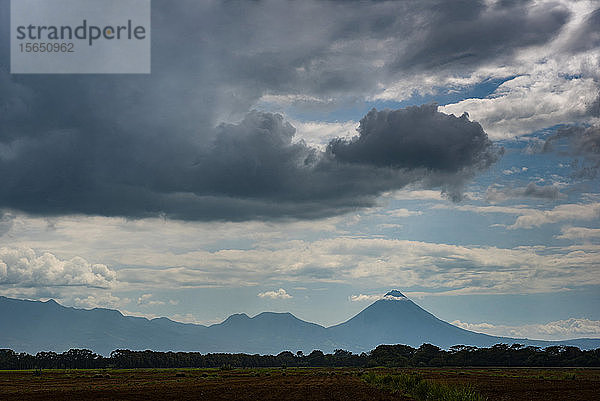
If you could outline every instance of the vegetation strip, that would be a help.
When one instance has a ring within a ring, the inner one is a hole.
[[[306,355],[299,351],[295,354],[287,350],[276,355],[214,353],[202,354],[198,352],[173,352],[114,350],[108,358],[84,349],[73,349],[59,354],[54,352],[40,352],[35,355],[19,353],[9,349],[0,349],[0,370],[49,369],[146,368],[225,368],[244,367],[248,368],[265,367],[360,367],[365,368],[381,366],[390,367],[470,367],[600,367],[600,349],[584,350],[568,346],[553,346],[543,349],[530,346],[499,344],[489,348],[481,348],[462,346],[455,346],[446,351],[430,344],[424,344],[417,349],[404,345],[380,345],[368,353],[354,354],[348,351],[336,350],[331,354],[325,354],[317,349]]]
[[[479,394],[471,386],[465,386],[449,385],[426,380],[417,374],[408,374],[404,373],[396,374],[378,374],[370,372],[363,375],[362,379],[369,384],[381,389],[395,393],[399,392],[420,401],[484,401],[488,399]]]

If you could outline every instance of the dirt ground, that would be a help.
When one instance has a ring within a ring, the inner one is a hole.
[[[491,401],[527,401],[531,400],[554,401],[585,401],[600,400],[600,369],[576,369],[521,368],[479,369],[473,368],[471,369],[425,369],[419,370],[424,378],[447,383],[453,383],[470,384]]]
[[[370,387],[351,371],[334,369],[279,369],[237,369],[229,371],[214,369],[125,370],[95,371],[76,370],[66,371],[44,371],[41,376],[34,376],[33,372],[0,372],[0,400],[260,400],[407,400],[399,395],[395,395]]]
[[[238,369],[223,371],[217,369],[111,370],[86,370],[44,371],[40,377],[29,371],[0,371],[0,400],[216,400],[410,400],[398,394],[391,394],[371,387],[360,379],[360,374],[368,370],[363,369],[290,368],[286,369]],[[515,401],[535,400],[552,401],[600,400],[600,369],[439,369],[372,369],[379,373],[391,373],[399,371],[418,372],[428,379],[441,382],[472,385],[490,400]]]

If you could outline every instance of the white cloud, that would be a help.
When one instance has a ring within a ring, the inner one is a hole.
[[[440,204],[438,205],[434,205],[431,209],[450,209],[483,214],[507,214],[520,215],[528,213],[531,209],[521,205],[507,206],[486,206],[464,205],[456,206],[458,205]]]
[[[73,305],[77,307],[90,308],[115,308],[119,309],[125,304],[129,303],[131,301],[127,298],[122,299],[109,293],[99,293],[95,294],[78,296],[73,297],[70,301],[69,299],[61,300],[61,304],[69,305]]]
[[[529,209],[526,214],[519,216],[513,225],[508,227],[513,229],[522,228],[530,228],[540,226],[546,224],[555,223],[563,221],[590,220],[597,219],[600,215],[600,203],[593,203],[589,204],[567,204],[559,205],[552,209],[547,211],[533,210]]]
[[[559,75],[559,67],[550,67],[525,75],[518,76],[502,84],[490,97],[482,99],[466,99],[454,104],[445,105],[438,110],[442,112],[459,116],[466,111],[472,120],[479,122],[492,139],[502,139],[515,137],[558,124],[565,124],[586,121],[588,117],[588,107],[596,98],[598,94],[598,85],[593,78],[567,79]]]
[[[0,210],[0,237],[1,237],[6,233],[10,231],[13,225],[15,217],[14,215],[10,213],[6,213]]]
[[[194,314],[190,313],[181,313],[183,314],[177,313],[179,314],[174,314],[169,316],[170,319],[178,322],[185,323],[189,323],[201,325],[208,325],[222,322],[225,319],[218,319],[207,321],[203,321],[197,318]]]
[[[580,240],[589,240],[597,238],[600,238],[600,229],[593,229],[581,227],[563,227],[561,231],[561,235],[555,237],[561,239]]]
[[[495,326],[489,323],[473,323],[461,322],[460,320],[456,320],[452,322],[451,323],[451,324],[467,330],[478,332],[485,332],[485,330],[488,330],[493,329],[497,326]]]
[[[526,167],[520,167],[522,168],[515,167],[511,167],[513,168],[503,170],[502,173],[505,175],[510,175],[519,173],[523,173],[528,171],[528,168]]]
[[[361,294],[357,295],[351,295],[349,299],[353,302],[373,302],[384,298],[383,294],[372,295]]]
[[[156,300],[152,299],[153,295],[148,293],[147,294],[143,294],[138,298],[137,303],[138,306],[146,305],[151,306],[160,305],[164,305],[165,303],[164,301]]]
[[[600,337],[600,321],[581,318],[570,318],[570,319],[555,321],[542,324],[530,324],[517,326],[505,325],[497,325],[485,322],[479,323],[469,323],[458,320],[451,322],[452,324],[465,329],[492,335],[547,340],[557,340],[588,337],[596,338]]]
[[[386,214],[390,216],[395,217],[401,218],[413,216],[422,215],[422,211],[413,211],[403,208],[399,208],[401,209],[396,209],[388,211]]]
[[[507,248],[450,245],[442,243],[398,240],[373,237],[369,234],[355,236],[343,235],[336,227],[347,221],[340,218],[298,223],[225,223],[196,224],[155,220],[128,221],[109,218],[61,218],[49,229],[44,219],[18,216],[8,240],[20,245],[57,249],[64,255],[88,251],[86,256],[118,267],[118,281],[113,280],[113,291],[136,291],[141,294],[162,290],[224,286],[280,286],[282,281],[298,286],[307,282],[336,283],[354,283],[359,279],[364,286],[379,287],[392,285],[404,289],[423,287],[435,292],[450,291],[454,293],[509,293],[555,291],[587,284],[600,283],[596,268],[600,263],[600,249],[595,246],[556,247],[538,246]],[[500,213],[518,216],[531,214],[531,209],[523,206],[455,206],[445,202],[434,207],[449,207],[479,213]],[[236,243],[227,242],[227,250],[220,241],[236,238]]]
[[[399,296],[383,294],[370,295],[360,294],[358,295],[354,295],[350,296],[350,300],[353,302],[366,302],[364,301],[373,302],[379,300],[385,299],[386,300],[404,300],[408,299],[407,297],[403,296]]]
[[[265,94],[256,102],[282,106],[286,106],[302,104],[326,104],[334,102],[334,98],[324,99],[318,97],[309,95],[299,94],[287,94],[283,95],[269,94]]]
[[[272,222],[251,221],[247,222],[189,222],[152,218],[135,220],[116,217],[69,216],[51,219],[16,214],[11,230],[3,242],[15,247],[50,249],[68,257],[81,256],[88,259],[100,260],[109,265],[154,265],[151,249],[159,249],[166,252],[173,250],[210,249],[216,248],[223,242],[235,238],[246,243],[259,242],[270,242],[287,238],[302,238],[319,233],[335,233],[339,231],[338,226],[345,224],[348,219],[344,216],[305,221],[300,220]]]
[[[440,201],[444,199],[440,191],[428,190],[400,190],[389,194],[393,199],[398,200],[438,200]]]
[[[302,140],[311,145],[324,149],[331,139],[338,137],[345,138],[351,138],[354,136],[359,135],[356,130],[358,126],[358,122],[354,121],[336,122],[302,121],[292,120],[290,122],[296,129],[295,140]]]
[[[258,297],[264,298],[279,299],[289,299],[293,297],[287,293],[283,288],[278,289],[280,290],[273,291],[269,291],[263,292],[258,294]]]
[[[383,298],[383,299],[388,300],[405,300],[409,299],[405,296],[403,295],[385,295]]]
[[[486,132],[494,139],[510,138],[559,124],[563,124],[594,121],[594,117],[589,114],[588,106],[598,97],[600,77],[598,66],[600,62],[600,53],[595,49],[574,54],[571,50],[573,36],[582,25],[582,21],[590,16],[597,7],[592,1],[562,1],[562,6],[569,8],[571,13],[568,23],[551,43],[522,49],[516,53],[514,59],[499,68],[483,67],[467,76],[464,82],[457,81],[457,85],[471,85],[481,82],[486,78],[510,78],[484,99],[471,98],[441,107],[440,111],[460,115],[465,111],[469,113],[471,119],[480,122]]]
[[[600,262],[600,246],[589,245],[568,247],[524,246],[513,248],[501,248],[485,246],[463,246],[414,241],[375,238],[341,237],[314,241],[290,241],[262,246],[251,250],[222,250],[214,252],[193,252],[179,255],[161,254],[163,266],[170,261],[171,265],[184,266],[164,269],[128,268],[120,271],[120,280],[142,288],[171,286],[200,287],[212,285],[263,285],[274,277],[295,284],[299,282],[350,283],[360,280],[364,285],[381,286],[396,286],[400,288],[423,287],[436,291],[459,290],[463,293],[510,293],[555,291],[579,286],[600,284],[597,267]]]
[[[459,206],[442,204],[436,205],[431,208],[436,209],[451,209],[472,212],[482,214],[509,214],[518,216],[513,224],[508,226],[509,229],[531,228],[541,226],[547,224],[558,223],[564,221],[593,220],[600,217],[600,202],[593,203],[573,204],[562,204],[548,210],[539,210],[519,205],[513,206],[485,206],[463,205]]]
[[[81,257],[77,257],[67,260],[62,260],[47,252],[39,256],[30,248],[10,248],[2,247],[0,251],[0,285],[9,285],[23,287],[82,286],[100,288],[109,288],[117,282],[117,273],[103,264],[91,264]]]

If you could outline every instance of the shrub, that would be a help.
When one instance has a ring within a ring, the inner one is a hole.
[[[420,376],[415,374],[394,374],[378,375],[373,372],[369,372],[361,377],[364,381],[379,388],[393,392],[399,392],[412,397],[420,401],[428,401],[432,400],[441,401],[485,401],[486,398],[477,393],[472,387],[466,386],[453,386],[425,380]]]

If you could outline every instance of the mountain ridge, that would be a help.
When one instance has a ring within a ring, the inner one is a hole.
[[[103,308],[83,309],[62,306],[54,300],[42,301],[22,300],[0,296],[0,348],[9,348],[18,352],[63,351],[73,348],[86,348],[105,355],[116,349],[150,349],[158,351],[183,351],[276,354],[284,350],[309,352],[315,349],[330,352],[336,349],[343,349],[354,352],[366,352],[381,344],[404,344],[417,347],[424,343],[430,343],[445,349],[455,345],[489,346],[499,343],[514,343],[544,347],[552,345],[570,345],[585,349],[600,347],[600,339],[590,339],[586,338],[552,341],[492,336],[463,329],[439,319],[410,300],[399,291],[393,290],[349,319],[339,324],[327,327],[300,319],[289,312],[262,312],[252,317],[244,313],[233,314],[223,321],[209,326],[178,322],[165,317],[149,319],[144,317],[128,316],[117,310]]]

